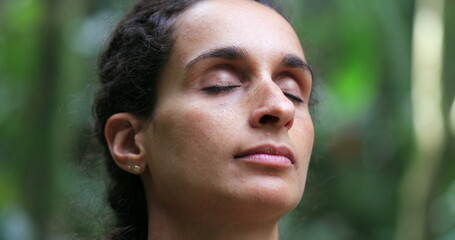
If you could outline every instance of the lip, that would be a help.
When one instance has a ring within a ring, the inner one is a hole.
[[[248,149],[235,155],[234,159],[243,161],[248,163],[260,165],[269,167],[273,167],[284,168],[292,166],[294,163],[294,155],[292,151],[288,148],[283,146],[278,146],[267,144],[269,145],[262,145]]]

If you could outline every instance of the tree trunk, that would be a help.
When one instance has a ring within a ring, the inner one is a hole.
[[[54,164],[54,150],[53,146],[56,105],[58,86],[58,71],[59,67],[58,54],[59,41],[57,12],[55,0],[42,0],[44,10],[42,22],[38,37],[39,45],[36,80],[32,81],[34,84],[28,100],[27,105],[24,109],[23,118],[26,123],[25,131],[24,148],[19,150],[23,160],[23,171],[24,175],[21,188],[25,206],[30,214],[35,228],[35,233],[36,239],[46,239],[46,231],[50,214],[52,211]]]
[[[417,0],[415,11],[413,38],[412,77],[411,76],[412,105],[416,150],[414,156],[405,172],[400,191],[400,203],[398,217],[397,240],[423,240],[427,238],[427,226],[426,217],[428,201],[435,175],[441,163],[445,144],[445,131],[442,108],[442,79],[443,57],[444,23],[443,19],[444,5],[444,0]]]

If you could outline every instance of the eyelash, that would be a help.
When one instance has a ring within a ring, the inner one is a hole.
[[[203,91],[207,92],[208,94],[212,94],[214,95],[220,93],[227,92],[236,88],[241,87],[239,86],[234,85],[232,86],[212,86],[204,88]],[[283,92],[285,96],[291,100],[292,101],[298,103],[302,103],[304,102],[303,99],[291,94]]]
[[[284,92],[284,95],[292,101],[296,103],[302,103],[304,102],[303,99],[300,98],[294,95],[287,93]]]
[[[216,94],[224,92],[226,92],[241,86],[234,85],[232,86],[212,86],[204,88],[203,91],[207,92],[209,94]]]

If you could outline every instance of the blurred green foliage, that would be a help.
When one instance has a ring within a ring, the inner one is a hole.
[[[281,239],[347,240],[364,239],[395,239],[400,203],[401,182],[416,153],[413,132],[411,105],[411,49],[415,0],[362,1],[358,0],[295,0],[284,3],[291,20],[301,38],[309,62],[316,70],[316,78],[320,83],[319,96],[320,102],[314,116],[317,134],[306,190],[301,203],[296,210],[282,220]],[[133,1],[105,0],[90,1],[48,0],[0,0],[0,240],[31,239],[85,239],[102,238],[110,218],[104,199],[103,192],[106,182],[98,151],[93,142],[91,130],[91,103],[97,80],[95,69],[96,59],[110,31]],[[455,239],[455,158],[454,135],[448,132],[450,110],[455,94],[455,1],[446,1],[444,20],[445,32],[442,109],[447,127],[442,163],[438,166],[434,179],[422,179],[433,183],[426,209],[426,239],[448,240]]]

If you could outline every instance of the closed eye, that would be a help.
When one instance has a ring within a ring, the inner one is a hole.
[[[231,86],[211,86],[201,89],[205,92],[212,95],[218,94],[220,93],[227,92],[236,88],[241,87],[238,85],[233,85]]]
[[[304,102],[303,99],[296,96],[295,95],[284,92],[284,95],[290,99],[292,101],[296,103],[302,103]]]

